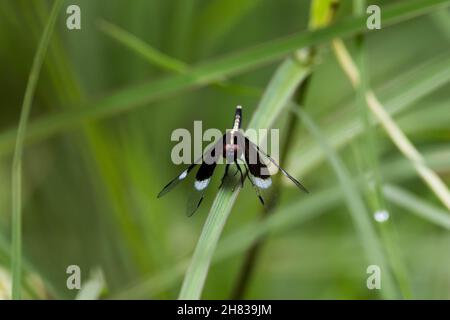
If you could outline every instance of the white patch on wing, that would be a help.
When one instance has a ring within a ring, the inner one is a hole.
[[[184,171],[180,174],[178,178],[179,180],[183,180],[185,177],[186,179],[186,177],[188,173],[186,169],[185,171]]]
[[[199,190],[200,191],[206,188],[208,185],[210,181],[210,179],[204,179],[206,180],[199,181],[195,181],[195,186],[196,190]]]
[[[266,189],[270,187],[272,183],[271,179],[269,176],[267,179],[263,179],[258,177],[254,177],[254,182],[257,187],[264,189]]]

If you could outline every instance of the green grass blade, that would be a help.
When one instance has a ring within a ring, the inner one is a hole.
[[[367,176],[366,182],[364,186],[370,213],[374,215],[380,212],[388,212],[382,191],[383,185],[383,181],[379,169],[380,165],[379,160],[379,143],[375,129],[371,124],[373,120],[364,95],[370,86],[369,70],[366,59],[367,55],[366,36],[362,34],[356,37],[355,65],[353,65],[352,72],[356,72],[359,81],[353,83],[357,97],[358,108],[360,112],[364,130],[362,141],[357,146],[356,151],[362,160],[362,167],[371,174]],[[392,269],[392,274],[398,284],[402,298],[410,299],[412,294],[405,266],[398,253],[397,245],[392,241],[393,227],[392,219],[378,225],[380,231],[380,235],[386,251],[387,260]],[[367,4],[365,0],[354,0],[353,5],[354,14],[360,16],[365,15]],[[350,79],[354,79],[354,74]],[[344,43],[341,47],[345,48]]]
[[[344,38],[360,32],[367,32],[365,17],[357,17],[344,20],[329,27],[314,31],[299,33],[289,37],[279,39],[194,67],[185,74],[169,76],[157,81],[146,83],[122,90],[95,102],[80,106],[64,112],[46,116],[31,123],[28,132],[32,141],[43,139],[89,120],[104,118],[142,106],[159,99],[170,97],[177,93],[200,87],[227,77],[248,71],[275,61],[298,49],[327,42],[336,37]],[[383,23],[384,27],[431,12],[450,5],[450,0],[416,0],[412,1],[406,1],[383,8]],[[11,151],[13,147],[14,138],[16,134],[15,130],[11,130],[0,135],[0,154]]]
[[[239,192],[239,187],[230,183],[225,183],[223,187],[219,192],[215,199],[207,218],[193,255],[189,266],[185,276],[179,296],[179,299],[199,299],[206,279],[212,257],[215,251],[218,240],[235,201]],[[235,187],[234,192],[230,191],[231,187]]]
[[[211,260],[224,225],[231,211],[233,205],[240,190],[240,186],[236,186],[234,192],[225,187],[220,189],[215,199],[206,221],[201,235],[194,252],[191,263],[185,276],[181,290],[179,295],[179,299],[199,299],[201,294],[208,271]],[[280,65],[270,83],[249,124],[249,128],[270,128],[280,113],[286,106],[294,91],[302,80],[310,73],[310,66],[303,65],[302,63],[294,58],[289,58]]]
[[[157,50],[131,33],[124,30],[102,19],[98,24],[100,30],[109,36],[140,55],[153,64],[160,67],[160,68],[181,73],[186,72],[188,65],[161,52]]]
[[[294,110],[302,120],[306,128],[315,138],[323,150],[329,162],[336,174],[340,184],[345,191],[344,196],[356,229],[361,241],[369,264],[375,264],[379,266],[383,273],[383,286],[381,292],[385,298],[392,299],[397,296],[395,285],[389,270],[382,247],[370,218],[369,214],[358,190],[353,183],[350,174],[335,151],[331,147],[319,128],[307,114],[306,112],[300,109]]]
[[[19,124],[17,133],[17,137],[13,159],[12,172],[12,267],[12,272],[13,276],[12,283],[12,299],[21,299],[21,283],[22,261],[21,257],[22,253],[22,197],[21,193],[22,187],[22,158],[27,125],[31,109],[32,103],[40,72],[50,40],[57,18],[58,13],[62,5],[63,0],[57,0],[54,4],[36,52],[30,72],[25,92]]]
[[[366,192],[372,212],[386,210],[383,197],[381,190],[382,188],[382,182],[379,173],[378,147],[377,138],[374,128],[371,125],[371,116],[365,98],[365,93],[370,85],[366,58],[367,54],[366,47],[366,41],[364,35],[360,35],[355,38],[356,44],[355,63],[359,71],[359,85],[355,87],[356,92],[358,108],[360,112],[363,125],[363,142],[359,144],[357,150],[363,161],[363,167],[370,170],[372,174],[367,183],[366,188]],[[365,0],[354,0],[353,5],[355,15],[361,16],[365,15],[365,9],[367,5]],[[373,187],[368,186],[373,182]]]

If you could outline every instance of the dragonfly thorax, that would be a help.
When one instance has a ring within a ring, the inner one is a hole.
[[[225,144],[224,149],[223,155],[226,160],[227,163],[233,163],[237,161],[237,159],[241,157],[243,152],[239,145],[237,144],[233,144],[229,143],[231,144]]]

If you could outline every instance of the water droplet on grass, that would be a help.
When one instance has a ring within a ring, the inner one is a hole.
[[[389,214],[387,210],[380,210],[374,213],[374,218],[376,221],[381,223],[387,221],[389,218]]]

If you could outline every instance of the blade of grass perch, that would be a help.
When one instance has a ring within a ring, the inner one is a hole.
[[[420,176],[438,198],[450,212],[450,192],[448,188],[436,173],[427,166],[422,156],[398,126],[377,98],[373,91],[367,89],[365,96],[368,106],[384,128],[393,142],[404,155],[409,159]],[[355,82],[354,79],[360,78],[354,74],[359,72],[356,66],[347,67],[350,65],[354,65],[354,63],[343,43],[336,52],[338,58],[345,55],[346,59],[339,59],[342,67],[350,79],[353,79],[352,85],[357,88],[360,84],[359,82]]]
[[[22,261],[21,257],[22,253],[22,198],[21,194],[22,178],[22,158],[27,125],[31,109],[32,103],[40,72],[50,40],[57,18],[58,14],[63,2],[62,0],[56,0],[53,5],[48,21],[41,38],[36,52],[30,72],[25,92],[17,134],[17,138],[14,152],[12,170],[12,268],[13,277],[12,282],[12,299],[21,299],[21,285],[22,281],[21,277],[22,265]]]
[[[261,237],[247,252],[236,280],[231,295],[231,299],[236,300],[242,299],[250,282],[253,271],[261,249],[265,241]],[[330,25],[333,20],[339,4],[338,0],[313,0],[311,3],[309,17],[309,30],[316,30]],[[281,192],[281,175],[274,176],[272,188],[266,198],[266,204],[261,213],[262,218],[265,218],[274,211],[278,204]],[[280,161],[284,161],[292,144],[298,123],[297,117],[290,117],[286,126],[286,136],[282,145]],[[299,105],[304,105],[308,90],[311,77],[310,74],[296,89],[296,93],[294,98]],[[298,51],[304,56],[300,59],[311,64],[315,61],[319,60],[317,57],[320,52],[319,48],[312,47]],[[281,166],[285,164],[280,162]]]
[[[383,285],[381,289],[381,293],[385,299],[394,299],[398,296],[395,285],[382,248],[375,230],[370,220],[370,216],[362,199],[358,188],[356,188],[347,169],[337,154],[332,148],[318,127],[309,116],[306,112],[301,109],[295,109],[295,111],[300,118],[307,129],[315,138],[323,150],[330,164],[335,172],[339,182],[344,192],[344,196],[355,227],[362,244],[367,260],[367,264],[374,264],[379,266],[383,273]]]
[[[197,88],[233,75],[245,72],[260,66],[266,65],[284,57],[299,48],[312,46],[327,42],[337,37],[344,38],[360,32],[367,32],[365,17],[347,19],[332,26],[311,32],[302,32],[286,38],[281,38],[195,67],[185,74],[169,76],[157,81],[153,81],[121,90],[95,102],[84,104],[70,110],[45,116],[30,123],[28,136],[31,141],[41,140],[59,132],[66,130],[89,120],[105,118],[143,106],[156,100],[173,96],[173,94]],[[449,6],[450,0],[411,0],[388,6],[383,9],[383,26],[387,26]],[[0,155],[9,152],[13,149],[16,131],[12,129],[0,135]]]
[[[211,260],[224,225],[240,190],[240,186],[236,186],[234,192],[226,188],[221,188],[216,197],[209,213],[193,255],[192,259],[184,279],[182,287],[179,295],[179,299],[199,299],[205,282]],[[250,128],[270,128],[277,117],[285,107],[298,85],[310,72],[310,66],[304,65],[294,57],[288,59],[282,63],[275,73],[258,106],[248,126]]]

